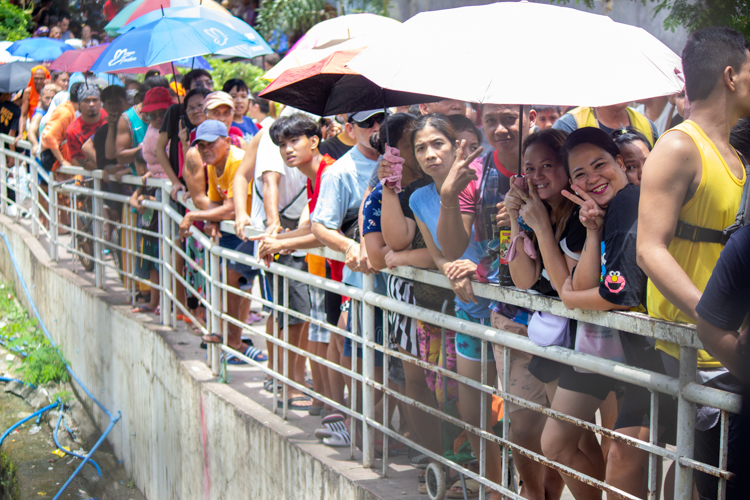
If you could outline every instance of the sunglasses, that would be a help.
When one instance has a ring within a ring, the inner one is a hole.
[[[354,121],[355,124],[362,128],[372,128],[376,123],[381,124],[385,121],[385,113],[380,113],[371,116],[363,121]]]

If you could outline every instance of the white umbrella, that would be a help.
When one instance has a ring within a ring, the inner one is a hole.
[[[322,60],[337,51],[362,49],[369,46],[372,41],[386,37],[402,24],[397,20],[373,14],[353,14],[338,17],[318,23],[297,41],[282,60],[264,75],[264,79],[273,81],[286,70]]]
[[[567,8],[523,1],[506,2],[421,13],[402,24],[388,39],[380,39],[351,61],[347,66],[384,88],[439,96],[473,102],[494,103],[603,106],[680,92],[683,86],[680,57],[650,34],[639,28],[614,22],[610,18]]]

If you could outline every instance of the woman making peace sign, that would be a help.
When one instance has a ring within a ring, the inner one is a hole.
[[[587,230],[586,243],[575,271],[564,283],[560,295],[566,307],[601,311],[639,309],[645,302],[646,276],[636,263],[636,234],[640,189],[628,182],[625,165],[616,145],[606,133],[596,128],[581,128],[570,134],[563,145],[562,154],[574,193],[562,191],[566,197],[580,206],[579,220]],[[562,372],[552,408],[585,420],[591,420],[602,401],[617,384],[612,380],[601,376],[596,384],[581,382],[586,376],[567,366]],[[579,441],[584,429],[555,419],[548,419],[542,438],[542,447],[547,457],[565,464],[588,475],[603,479],[603,461],[593,460],[579,449]],[[606,467],[606,483],[634,495],[644,497],[647,491],[648,454],[618,441],[612,441]],[[650,393],[644,388],[627,385],[614,429],[623,434],[647,441],[649,437]],[[646,338],[630,333],[618,332],[626,360],[631,365],[662,373],[664,369],[660,356]],[[602,492],[564,475],[565,481],[576,499],[600,499]],[[668,407],[668,398],[660,398],[663,407],[659,414],[661,423],[665,425],[672,412]],[[577,347],[583,334],[579,323]]]

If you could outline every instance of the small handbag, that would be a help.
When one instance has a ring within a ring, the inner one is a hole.
[[[549,313],[537,311],[532,316],[528,325],[528,337],[539,346],[560,346],[568,348],[571,346],[569,323],[569,319],[554,315]]]
[[[611,328],[579,321],[576,332],[575,349],[576,351],[600,357],[606,359],[619,362],[625,362],[625,357],[619,331]],[[581,373],[592,373],[586,370],[576,367],[575,370]]]

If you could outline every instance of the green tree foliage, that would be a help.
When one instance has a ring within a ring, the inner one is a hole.
[[[664,23],[666,29],[673,29],[679,26],[683,26],[690,32],[713,26],[728,26],[742,33],[746,38],[750,40],[750,0],[660,0],[656,6],[655,13],[665,10],[671,10]]]
[[[212,67],[211,73],[215,89],[221,89],[224,83],[229,79],[238,78],[244,80],[248,87],[251,92],[262,91],[268,83],[260,79],[265,71],[257,66],[247,63],[230,62],[225,60],[214,58],[209,58],[208,60]]]
[[[640,0],[644,6],[654,4],[654,16],[663,11],[669,12],[664,21],[665,29],[673,30],[681,25],[689,32],[712,26],[726,26],[734,28],[750,40],[750,0]],[[590,8],[594,8],[594,0],[575,0],[576,4],[580,2]],[[566,4],[571,0],[554,0],[560,4]]]
[[[267,41],[275,31],[287,34],[290,46],[313,26],[321,21],[335,17],[335,10],[327,4],[326,0],[264,0],[258,12],[257,27],[259,32]],[[271,46],[275,49],[279,48]]]
[[[6,1],[0,1],[0,40],[15,41],[30,37],[26,27],[31,21],[31,16],[30,11],[26,11],[21,8]]]

